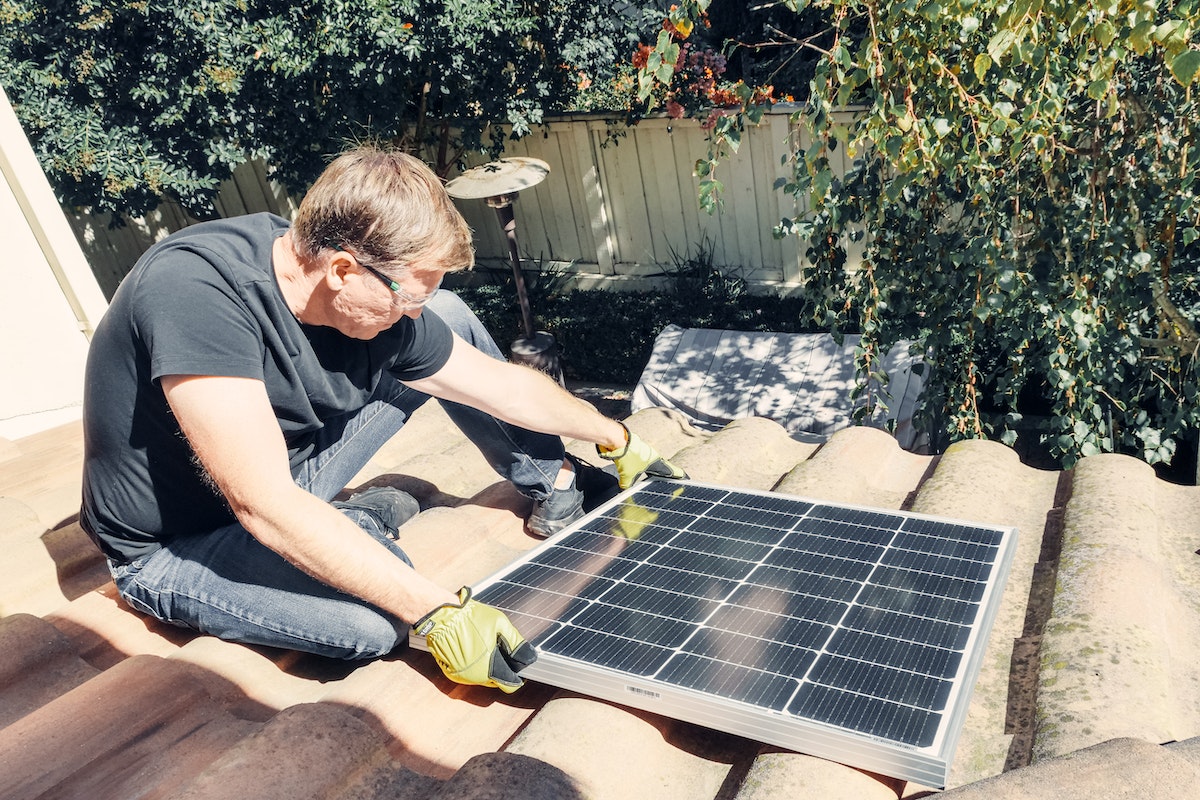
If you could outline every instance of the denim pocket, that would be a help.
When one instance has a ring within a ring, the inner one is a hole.
[[[125,563],[119,563],[109,558],[108,564],[109,572],[120,589],[122,583],[137,575],[146,563],[146,558],[142,558],[131,562]]]
[[[110,561],[109,568],[121,598],[133,609],[163,621],[172,622],[164,609],[159,608],[159,593],[143,584],[138,578],[152,556],[147,556],[125,564],[115,564]]]

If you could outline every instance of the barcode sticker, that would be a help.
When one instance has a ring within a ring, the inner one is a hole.
[[[631,693],[639,696],[654,699],[659,699],[660,695],[658,692],[640,687],[626,685],[626,690]]]

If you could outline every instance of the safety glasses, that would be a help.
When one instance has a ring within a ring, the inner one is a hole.
[[[405,292],[398,283],[374,267],[364,262],[356,255],[337,244],[330,243],[329,246],[352,257],[358,265],[377,278],[393,293],[393,303],[407,310],[424,307],[439,291],[441,283],[440,279],[433,291],[424,296],[417,296]]]

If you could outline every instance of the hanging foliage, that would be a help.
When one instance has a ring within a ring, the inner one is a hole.
[[[929,357],[924,423],[940,442],[967,437],[995,437],[1012,444],[1029,425],[1022,415],[1037,409],[1041,442],[1068,468],[1081,456],[1114,451],[1134,453],[1151,463],[1169,462],[1179,441],[1200,427],[1196,322],[1200,308],[1199,109],[1194,95],[1200,73],[1198,0],[1082,2],[1078,0],[911,0],[887,4],[850,0],[788,0],[774,6],[824,14],[825,28],[802,40],[780,41],[816,58],[810,90],[793,119],[809,136],[792,154],[781,190],[795,195],[804,213],[782,221],[775,233],[809,241],[806,287],[810,314],[837,330],[861,330],[860,376],[874,377],[883,351],[906,339]],[[675,60],[694,30],[702,29],[710,0],[684,0],[670,12],[641,69],[640,97],[652,101],[672,87]],[[702,205],[715,206],[722,160],[771,98],[761,87],[734,87],[742,102],[712,126],[710,154],[698,162]],[[831,156],[841,151],[854,163],[845,175],[834,169]],[[862,247],[861,265],[847,270],[847,247]]]

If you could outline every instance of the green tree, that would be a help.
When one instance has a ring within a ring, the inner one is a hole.
[[[498,154],[506,137],[527,135],[549,112],[568,107],[583,83],[605,80],[631,45],[637,5],[613,0],[319,0],[303,3],[282,0],[0,0],[0,79],[63,203],[126,214],[144,213],[168,195],[199,216],[211,215],[218,186],[238,163],[263,157],[290,188],[304,190],[330,155],[359,139],[380,140],[418,152],[443,174],[468,150]]]
[[[1200,67],[1198,0],[907,0],[886,4],[848,0],[786,0],[781,7],[822,11],[828,28],[824,38],[794,43],[817,54],[809,94],[795,119],[812,135],[791,157],[791,175],[781,188],[800,199],[807,212],[782,222],[776,234],[807,237],[812,268],[806,274],[810,312],[836,330],[861,330],[860,368],[863,378],[877,373],[880,353],[906,339],[929,356],[925,422],[939,439],[990,436],[1014,443],[1024,411],[1040,400],[1046,416],[1039,435],[1066,467],[1082,456],[1105,451],[1134,452],[1151,463],[1170,460],[1179,439],[1200,427],[1196,320],[1200,305],[1200,206],[1198,199],[1200,109],[1193,95]],[[672,65],[687,34],[703,19],[710,0],[686,0],[671,12],[641,75],[642,97],[651,97],[673,79]],[[723,156],[761,113],[765,96],[740,85],[741,107],[714,125],[711,152],[696,165],[711,205]],[[855,162],[844,176],[831,169],[830,155],[841,147]],[[848,242],[864,247],[861,266],[846,270]]]

